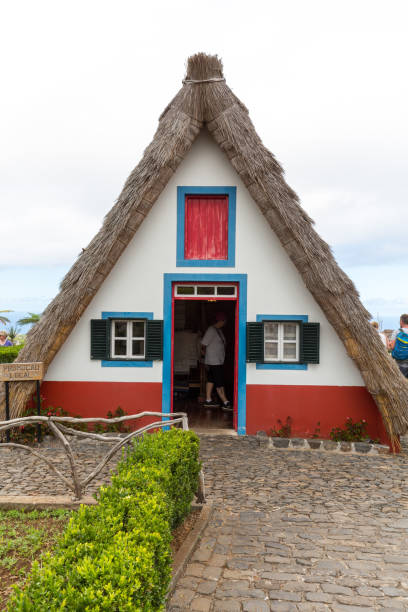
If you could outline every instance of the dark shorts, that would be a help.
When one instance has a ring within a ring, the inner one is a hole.
[[[208,374],[207,378],[208,382],[213,382],[216,388],[224,387],[224,365],[208,365]]]
[[[405,364],[399,364],[397,361],[397,364],[402,374],[407,378],[408,378],[408,364],[404,363]]]

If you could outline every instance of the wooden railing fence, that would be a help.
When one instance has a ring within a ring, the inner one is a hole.
[[[117,452],[134,438],[142,435],[152,429],[165,428],[181,424],[182,430],[188,430],[188,419],[186,413],[166,413],[145,411],[141,413],[113,418],[92,417],[88,418],[32,416],[15,418],[7,421],[0,421],[0,433],[16,427],[25,426],[29,424],[37,424],[48,426],[50,431],[61,444],[68,458],[71,473],[72,481],[62,474],[50,460],[38,451],[38,447],[36,448],[13,442],[0,442],[0,448],[11,447],[30,452],[49,466],[50,468],[74,495],[74,499],[81,499],[87,486],[98,475],[108,462]],[[114,445],[90,474],[81,480],[79,476],[74,453],[67,435],[82,438],[87,438]],[[130,432],[123,436],[119,436],[114,433],[104,435],[91,432],[86,432],[72,428],[66,425],[93,423],[105,423],[110,425],[151,416],[161,418],[137,430]],[[197,496],[200,503],[205,501],[203,473],[201,471]]]

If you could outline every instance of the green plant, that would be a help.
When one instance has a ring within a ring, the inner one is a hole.
[[[1,313],[12,312],[12,310],[0,310],[0,324],[4,325],[7,323],[9,323],[9,319]]]
[[[11,437],[11,441],[30,445],[37,441],[37,424],[27,424],[14,428],[10,430]],[[56,408],[51,406],[45,407],[44,404],[44,398],[41,398],[41,403],[40,416],[66,416],[69,414],[60,407]],[[37,416],[37,399],[35,396],[32,402],[27,406],[22,415],[23,417],[30,416]],[[46,431],[46,427],[42,426],[43,436]]]
[[[29,312],[27,316],[22,318],[17,321],[17,324],[20,325],[24,326],[29,324],[33,324],[37,323],[40,319],[41,315],[39,314]]]
[[[312,433],[312,438],[319,438],[321,433],[320,426],[320,421],[318,421],[316,425],[316,427],[313,434]]]
[[[0,363],[10,363],[14,362],[17,357],[19,352],[23,347],[23,345],[17,345],[19,346],[1,347],[0,348]]]
[[[127,433],[130,432],[130,428],[123,422],[118,423],[106,424],[106,431],[111,432]],[[115,412],[108,411],[107,416],[109,418],[119,418],[127,415],[125,412],[119,405]]]
[[[100,489],[97,506],[83,507],[74,515],[56,548],[54,556],[47,554],[39,564],[35,562],[24,588],[15,587],[15,594],[9,601],[8,610],[15,612],[42,610],[53,612],[61,610],[138,611],[158,611],[163,609],[171,572],[170,544],[172,527],[180,522],[189,510],[198,482],[200,464],[198,456],[199,440],[193,432],[172,430],[148,435],[137,441],[119,464],[111,485]]]
[[[20,333],[20,328],[17,326],[10,325],[7,330],[8,336],[10,340],[13,344],[14,345],[17,337]]]
[[[288,415],[284,424],[282,423],[281,419],[277,419],[277,423],[280,429],[272,428],[269,431],[269,437],[279,437],[288,438],[291,436],[292,428],[292,418]]]
[[[347,417],[344,428],[338,427],[333,428],[330,433],[330,438],[334,441],[343,441],[358,442],[370,439],[367,433],[367,423],[365,419],[363,419],[354,423],[351,417]]]

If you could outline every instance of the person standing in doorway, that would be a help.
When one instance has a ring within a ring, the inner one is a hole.
[[[205,355],[205,365],[208,366],[208,376],[206,386],[206,399],[203,406],[214,407],[218,407],[220,404],[212,400],[212,393],[214,386],[221,401],[223,410],[232,411],[232,407],[225,394],[224,371],[224,365],[226,349],[226,340],[222,330],[226,323],[227,318],[224,312],[217,312],[215,318],[215,323],[208,328],[201,341],[202,347],[202,354]]]

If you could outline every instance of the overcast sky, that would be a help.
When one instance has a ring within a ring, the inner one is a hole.
[[[0,260],[1,309],[41,312],[58,291],[58,284],[78,254],[93,237],[120,192],[124,182],[153,137],[161,111],[181,86],[187,56],[199,51],[218,54],[223,60],[227,83],[248,108],[259,135],[285,168],[287,181],[295,189],[323,238],[333,247],[336,258],[355,283],[368,310],[388,324],[391,316],[397,325],[399,313],[408,311],[408,218],[407,211],[408,171],[407,1],[237,0],[178,1],[17,0],[2,3],[0,34],[1,69],[0,124],[0,182],[1,221]]]

